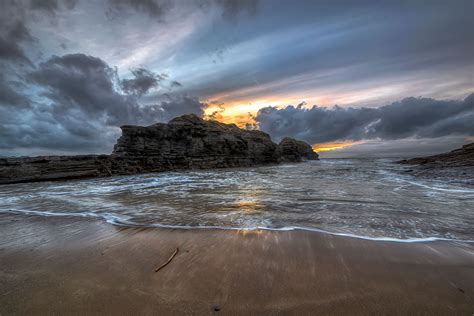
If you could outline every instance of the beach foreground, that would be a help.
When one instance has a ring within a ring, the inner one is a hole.
[[[472,315],[474,311],[474,244],[442,241],[417,243],[384,242],[337,236],[317,232],[295,231],[280,232],[270,231],[193,230],[121,228],[102,222],[79,218],[27,216],[0,214],[0,314],[210,314],[337,314],[341,315],[372,314],[429,314]],[[179,251],[167,266],[157,272],[154,270],[169,259],[177,247]]]

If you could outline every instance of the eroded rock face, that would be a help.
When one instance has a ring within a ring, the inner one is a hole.
[[[209,168],[250,166],[260,164],[277,163],[278,159],[276,151],[277,146],[271,140],[269,135],[261,131],[240,129],[235,124],[225,124],[214,121],[206,121],[194,115],[185,115],[172,120],[167,124],[156,124],[148,127],[128,126],[122,126],[122,135],[115,146],[112,156],[132,158],[139,157],[147,157],[156,161],[160,164],[167,166],[172,169],[191,168]]]
[[[122,126],[122,135],[118,140],[111,155],[53,156],[18,158],[0,158],[0,184],[23,182],[57,180],[90,177],[101,177],[163,171],[167,170],[242,167],[317,159],[318,155],[312,151],[311,146],[303,142],[288,138],[283,139],[278,146],[272,141],[269,135],[261,131],[240,129],[236,125],[204,120],[195,115],[185,115],[172,120],[167,124],[158,123],[147,127],[135,126]]]

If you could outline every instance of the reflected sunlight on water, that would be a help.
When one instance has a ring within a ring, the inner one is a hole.
[[[126,225],[197,227],[254,228],[290,229],[297,227],[379,238],[384,237],[404,239],[433,237],[469,240],[474,239],[474,215],[472,209],[474,198],[474,188],[432,180],[421,180],[400,172],[405,168],[386,159],[328,159],[303,163],[251,168],[170,172],[98,179],[6,185],[0,187],[0,211],[59,216],[68,215],[103,218],[112,223]]]

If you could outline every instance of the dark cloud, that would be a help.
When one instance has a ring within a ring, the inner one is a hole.
[[[247,12],[250,14],[255,14],[257,10],[258,0],[214,0],[214,3],[222,7],[223,13],[224,18],[230,18],[232,19],[238,16],[242,12]]]
[[[18,151],[25,148],[40,150],[46,149],[73,152],[109,152],[118,135],[118,126],[128,124],[148,125],[153,123],[167,121],[176,116],[187,113],[202,115],[204,106],[198,99],[176,95],[168,95],[154,104],[143,105],[139,101],[139,95],[147,92],[155,84],[142,79],[148,77],[166,79],[145,69],[133,70],[134,78],[127,82],[127,89],[119,89],[125,82],[118,77],[115,69],[99,58],[82,54],[70,54],[63,56],[54,56],[45,62],[39,64],[27,77],[30,88],[41,91],[30,100],[10,88],[0,76],[0,149],[4,152],[8,149]],[[20,108],[16,111],[9,110],[7,106],[26,104],[33,103],[30,109]]]
[[[3,0],[0,14],[0,61],[2,60],[25,63],[32,66],[33,64],[26,54],[23,46],[30,43],[34,42],[34,38],[31,34],[28,24],[38,14],[46,13],[54,17],[58,11],[64,9],[73,9],[78,0],[33,0],[29,1],[23,0]]]
[[[23,65],[32,66],[33,64],[26,55],[22,46],[26,43],[32,42],[34,39],[25,25],[22,21],[23,15],[21,8],[17,2],[13,2],[6,0],[2,5],[2,11],[0,11],[0,106],[6,106],[25,107],[29,106],[29,99],[17,92],[16,87],[18,84],[17,80],[21,75],[23,71]]]
[[[51,15],[56,15],[57,11],[64,7],[68,9],[73,9],[77,3],[78,0],[31,0],[30,4],[30,8],[34,10],[37,10],[45,12]]]
[[[15,39],[19,33],[14,31],[15,29],[19,30],[22,29],[27,30],[25,25],[25,21],[27,16],[27,11],[22,1],[8,0],[3,0],[0,12],[0,33],[3,37],[7,38],[12,39],[12,34]]]
[[[186,96],[168,96],[167,100],[163,100],[159,105],[159,115],[162,121],[168,121],[175,117],[188,113],[194,113],[200,116],[203,116],[206,105],[200,102],[198,98]]]
[[[140,13],[148,15],[154,18],[160,18],[167,12],[171,5],[171,2],[166,0],[109,0],[108,2],[109,6],[107,14],[108,16],[113,18],[127,13],[131,10]]]
[[[8,40],[8,39],[1,37],[0,38],[0,59],[4,59],[6,60],[13,61],[24,62],[28,64],[31,64],[31,62],[26,56],[23,50],[19,44],[18,42]]]
[[[29,107],[30,103],[29,99],[23,95],[18,93],[12,86],[16,84],[13,82],[9,82],[5,79],[3,74],[0,74],[0,106],[17,107]]]
[[[59,9],[59,5],[57,0],[32,0],[30,5],[31,9],[37,10],[41,10],[47,12],[51,14],[55,14],[55,11]]]
[[[150,16],[151,17],[161,19],[177,4],[175,2],[168,0],[108,0],[108,10],[107,15],[112,18],[129,14],[132,11]],[[191,0],[183,3],[192,6],[196,9],[207,10],[214,5],[221,9],[223,18],[233,20],[244,11],[250,14],[256,14],[258,1],[256,0]]]
[[[474,135],[474,99],[474,94],[472,94],[462,101],[448,101],[436,100],[428,98],[407,98],[401,101],[377,109],[378,115],[377,121],[373,123],[366,133],[371,138],[378,137],[384,139],[397,139],[414,136],[431,138],[456,134],[463,135]],[[465,124],[469,120],[472,124]]]
[[[145,93],[153,87],[157,85],[159,80],[164,80],[164,76],[158,76],[145,69],[133,70],[134,79],[120,81],[115,70],[109,66],[101,59],[83,54],[71,54],[60,57],[55,56],[46,62],[39,65],[38,70],[31,73],[29,78],[46,90],[41,94],[52,101],[53,112],[60,117],[68,117],[77,111],[91,118],[102,118],[107,125],[116,126],[124,124],[150,124],[168,117],[168,113],[186,113],[190,110],[195,113],[201,114],[203,105],[189,98],[170,97],[162,104],[145,106],[140,104],[137,97]],[[118,84],[122,84],[123,94],[117,90]],[[187,107],[186,102],[191,102],[193,106]]]
[[[6,37],[8,40],[17,41],[24,41],[33,40],[33,38],[30,33],[28,29],[22,22],[17,20],[11,24],[9,28],[7,28]]]
[[[122,118],[127,116],[127,111],[115,111],[114,108],[126,109],[129,105],[129,101],[127,97],[116,92],[114,85],[117,76],[114,69],[108,66],[105,62],[98,58],[81,54],[71,54],[60,57],[54,56],[46,62],[40,64],[37,70],[31,73],[29,77],[32,81],[45,89],[42,95],[52,101],[54,112],[58,115],[78,110],[92,117],[102,116],[107,115],[112,116],[114,121],[121,121]]]
[[[171,83],[171,87],[182,87],[182,84],[180,82],[176,81],[172,81]]]
[[[454,101],[436,100],[429,98],[407,98],[395,103],[377,108],[343,108],[336,106],[332,108],[324,108],[316,106],[307,109],[301,105],[296,107],[290,106],[284,108],[268,107],[259,110],[255,118],[260,129],[271,134],[275,138],[280,139],[285,136],[290,136],[302,139],[313,144],[340,141],[354,141],[370,139],[376,139],[393,140],[413,137],[432,138],[453,135],[474,135],[474,93],[462,101]]]
[[[13,15],[9,17],[8,14],[0,14],[1,21],[0,24],[0,60],[3,59],[10,61],[27,62],[25,63],[32,64],[25,54],[21,44],[32,41],[33,39],[28,29],[21,19],[22,17],[18,11],[13,8],[5,9]]]
[[[149,92],[150,89],[158,87],[159,82],[167,78],[163,75],[159,75],[152,72],[146,69],[142,68],[131,70],[134,77],[133,79],[125,79],[121,81],[122,88],[126,93],[140,96]],[[171,83],[174,84],[175,80]]]

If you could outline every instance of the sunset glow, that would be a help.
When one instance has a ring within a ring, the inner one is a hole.
[[[264,99],[248,100],[242,100],[226,102],[220,102],[219,99],[214,99],[204,102],[209,105],[204,110],[205,119],[213,119],[228,124],[233,123],[242,128],[248,123],[252,124],[255,123],[254,117],[260,109],[269,106],[283,106],[291,104],[291,100],[273,98],[269,98]]]
[[[255,123],[254,116],[253,112],[247,112],[243,111],[239,113],[237,112],[230,114],[226,111],[218,107],[211,106],[205,109],[204,114],[204,119],[213,120],[228,124],[235,124],[241,128],[245,128],[247,124],[251,124]]]
[[[353,146],[355,145],[365,143],[362,141],[358,141],[354,142],[348,141],[343,142],[328,143],[314,144],[312,149],[316,152],[322,152],[336,150]]]

